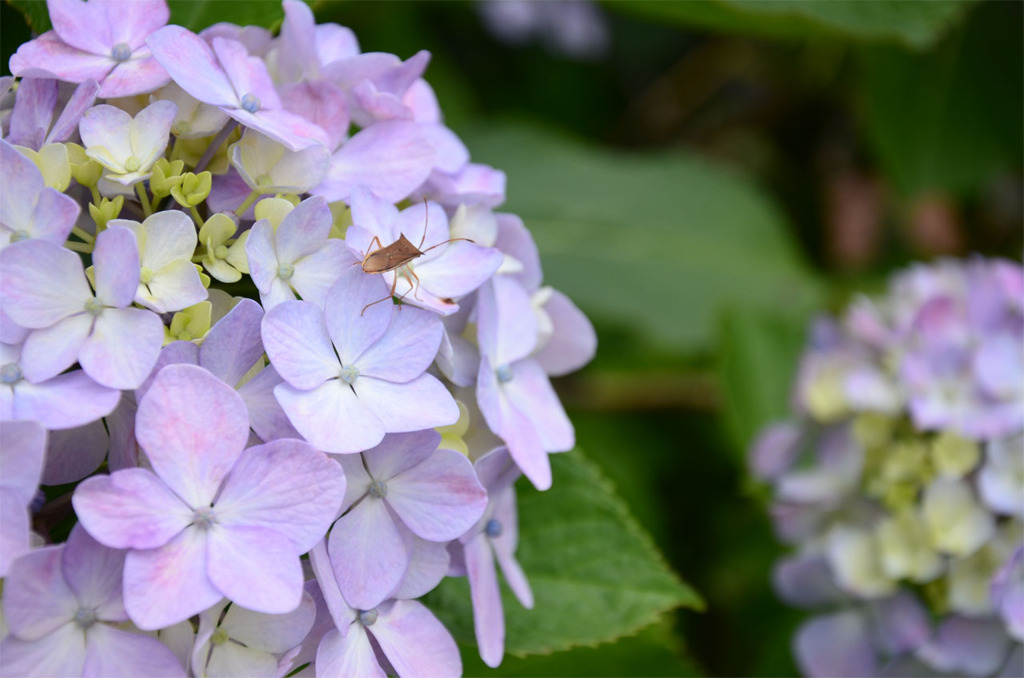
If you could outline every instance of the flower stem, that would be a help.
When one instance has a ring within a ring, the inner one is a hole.
[[[222,129],[213,140],[200,159],[193,171],[196,175],[202,172],[212,159],[217,150],[238,125],[238,121],[230,120]]]
[[[136,191],[143,209],[144,216],[147,217],[151,216],[153,211],[152,205],[148,198],[144,183],[141,181],[135,184]]]

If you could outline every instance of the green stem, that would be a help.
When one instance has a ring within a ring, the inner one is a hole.
[[[86,243],[91,244],[95,242],[95,238],[92,234],[77,226],[73,226],[71,232],[82,240]]]
[[[64,242],[64,247],[73,251],[84,253],[92,253],[94,248],[93,243],[79,243],[71,240]]]
[[[145,218],[151,216],[153,211],[152,205],[148,198],[144,183],[141,181],[135,184],[136,191],[143,209]]]
[[[93,184],[95,185],[89,186],[92,196],[92,202],[97,205],[101,204],[102,197],[98,189],[97,185]]]
[[[250,194],[235,211],[235,214],[241,217],[246,211],[257,199],[264,194],[258,190],[253,190]]]
[[[198,227],[200,228],[203,226],[204,222],[196,206],[190,206],[190,211],[193,219]]]

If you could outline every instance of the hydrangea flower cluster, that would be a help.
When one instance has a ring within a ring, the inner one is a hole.
[[[751,450],[752,470],[773,487],[772,516],[779,536],[795,550],[776,564],[773,583],[785,602],[818,612],[798,629],[793,648],[803,673],[813,676],[933,675],[1014,676],[1024,669],[1024,327],[1024,271],[1018,263],[980,258],[915,266],[895,277],[882,300],[858,299],[839,321],[825,318],[815,324],[800,367],[794,394],[794,419],[766,428]]]
[[[516,479],[523,474],[541,491],[552,485],[548,454],[573,448],[575,433],[549,381],[589,362],[597,345],[592,325],[567,297],[543,285],[537,248],[519,217],[494,211],[504,200],[505,175],[471,160],[467,148],[443,122],[439,104],[424,76],[429,53],[409,57],[361,51],[353,32],[337,24],[318,25],[305,2],[284,0],[284,23],[278,36],[258,27],[217,24],[197,34],[170,24],[165,0],[48,0],[53,29],[19,48],[2,83],[0,155],[0,443],[0,571],[3,593],[0,668],[2,675],[179,676],[448,676],[462,673],[458,648],[443,624],[418,600],[447,576],[469,576],[480,656],[495,667],[504,655],[504,626],[496,563],[523,605],[533,606],[529,582],[516,561]]]

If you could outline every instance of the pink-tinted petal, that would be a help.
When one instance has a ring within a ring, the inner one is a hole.
[[[83,344],[79,354],[79,361],[86,373],[100,384],[113,388],[134,389],[141,385],[149,375],[158,357],[163,337],[164,327],[159,316],[148,310],[133,308],[106,308],[96,320],[91,334]]]
[[[108,3],[87,3],[80,0],[49,0],[48,5],[49,15],[55,31],[63,41],[80,50],[99,55],[109,55],[114,42],[112,32],[112,26],[106,11]]]
[[[217,526],[210,530],[208,550],[209,566],[208,573],[210,580],[222,594],[247,609],[270,614],[281,614],[294,610],[301,601],[303,589],[303,575],[298,553],[294,551],[289,539],[279,531],[256,526],[234,524]]]
[[[50,432],[48,445],[46,451],[46,467],[43,477],[43,483],[49,485],[59,485],[78,481],[92,474],[104,462],[109,446],[109,437],[101,419],[81,427]]]
[[[414,308],[408,308],[394,313],[387,333],[355,360],[361,374],[395,382],[406,382],[422,374],[433,361],[440,345],[443,329],[440,319],[434,314]]]
[[[388,611],[382,609],[377,621],[368,630],[376,640],[399,676],[457,676],[462,674],[461,658],[456,643],[442,623],[424,606],[416,601],[399,600],[394,602]]]
[[[292,151],[298,151],[313,145],[326,143],[326,133],[315,124],[299,116],[282,109],[278,110],[262,109],[255,114],[250,113],[240,108],[223,108],[224,112],[244,126],[259,132],[285,146]]]
[[[259,527],[278,532],[292,542],[296,555],[307,552],[323,537],[337,513],[345,493],[345,480],[341,466],[303,441],[293,440],[280,440],[248,449],[242,454],[226,480],[216,503],[217,518],[221,525]]]
[[[352,390],[348,385],[338,379],[333,379],[309,391],[298,390],[286,383],[278,385],[274,390],[275,396],[291,422],[304,438],[322,451],[334,454],[344,454],[358,452],[374,446],[382,439],[385,431],[379,419]]]
[[[256,96],[259,102],[259,110],[275,110],[281,108],[281,104],[265,65],[259,57],[250,56],[245,46],[238,41],[215,36],[211,41],[212,50],[241,102],[247,93]]]
[[[460,453],[450,450],[439,449],[423,462],[393,478],[388,483],[387,502],[409,528],[420,537],[437,542],[447,541],[457,538],[476,523],[483,513],[487,503],[487,493],[478,481],[471,462]]]
[[[162,28],[148,37],[146,41],[153,55],[167,71],[171,78],[183,89],[199,101],[216,106],[238,106],[240,95],[235,92],[227,76],[219,64],[212,50],[202,38],[179,26],[171,25]]]
[[[249,433],[247,414],[244,403],[234,390],[203,369],[190,365],[171,365],[163,369],[139,404],[136,420],[136,435],[157,474],[180,497],[193,508],[209,505],[226,475],[242,452]]]
[[[138,95],[154,91],[167,83],[170,79],[168,72],[155,57],[148,55],[142,58],[134,58],[116,65],[105,78],[99,91],[99,96],[105,98],[115,98]]]
[[[344,271],[328,293],[323,307],[328,331],[343,366],[353,365],[366,349],[381,338],[389,327],[394,309],[393,305],[386,301],[388,292],[379,276],[364,274],[359,266],[350,266],[348,270]]]
[[[277,372],[293,387],[306,390],[314,388],[337,376],[340,367],[329,337],[322,310],[311,302],[286,301],[272,308],[263,318],[261,331],[264,347]]]
[[[348,604],[358,609],[368,610],[380,604],[401,581],[408,566],[408,555],[400,529],[384,501],[369,496],[335,523],[330,535],[328,548],[338,585]]]
[[[63,42],[54,31],[49,31],[32,41],[22,44],[11,58],[9,65],[13,74],[24,77],[48,77],[66,81],[79,83],[90,79],[101,81],[117,63],[108,54],[100,55],[84,52]]]
[[[350,122],[348,114],[345,93],[330,82],[324,81],[298,83],[282,87],[281,95],[285,109],[308,120],[324,131],[326,147],[328,151],[338,148],[346,137]],[[321,180],[328,170],[325,163]]]
[[[78,625],[66,623],[52,633],[31,641],[23,641],[12,635],[4,639],[0,646],[0,671],[3,675],[48,678],[55,676],[82,676],[86,652],[85,637]]]
[[[71,621],[78,608],[74,594],[65,581],[61,567],[64,546],[50,546],[27,553],[14,562],[5,581],[4,594],[4,613],[6,623],[11,633],[23,640],[34,640],[39,639]]]
[[[363,187],[385,200],[396,202],[406,197],[426,179],[436,159],[434,147],[415,123],[395,120],[383,122],[362,130],[350,139],[334,154],[327,179],[312,192],[333,201],[348,198],[355,187]]]
[[[387,674],[383,671],[378,663],[366,632],[361,624],[355,624],[345,636],[334,629],[323,637],[318,647],[316,658],[317,673],[327,676],[357,676],[361,678],[386,678]]]
[[[178,659],[171,650],[157,639],[138,633],[131,633],[103,624],[96,624],[87,631],[87,651],[82,675],[105,676],[143,676],[155,678],[185,678],[185,671]]]
[[[316,22],[312,11],[307,4],[298,0],[284,0],[283,5],[285,16],[281,29],[278,52],[278,70],[286,73],[289,81],[301,80],[304,75],[313,78],[318,77],[320,63],[317,55]]]
[[[405,432],[450,425],[458,421],[459,411],[453,397],[437,379],[427,373],[407,383],[399,384],[368,377],[358,379],[355,386],[359,399],[379,418],[387,432]]]
[[[78,361],[80,352],[93,328],[94,318],[90,314],[81,313],[61,320],[49,327],[32,331],[26,339],[22,348],[21,363],[23,376],[34,383],[41,383],[58,375]]]
[[[222,598],[222,593],[208,580],[207,534],[196,528],[187,528],[162,548],[130,551],[125,558],[124,583],[124,601],[129,617],[141,630],[161,629],[184,620],[210,607]]]
[[[145,469],[123,469],[107,476],[95,476],[86,480],[76,488],[73,498],[73,505],[82,524],[97,541],[112,548],[152,549],[164,545],[188,526],[193,520],[193,511],[177,497],[151,472]]]
[[[469,151],[457,135],[448,128],[440,124],[421,123],[421,128],[434,147],[437,154],[436,168],[444,172],[452,173],[457,172],[469,161]]]
[[[393,204],[375,195],[366,189],[360,187],[353,189],[350,204],[353,223],[346,233],[346,243],[361,258],[378,247],[387,246],[398,239],[399,231],[397,227],[399,211]],[[413,244],[419,243],[419,238],[413,233],[408,236],[415,239]],[[418,231],[422,238],[424,226],[421,221]],[[375,235],[381,240],[379,245],[372,240]]]
[[[69,250],[41,240],[25,240],[11,245],[0,251],[0,291],[2,295],[4,312],[18,325],[32,329],[49,327],[65,317],[83,311],[85,302],[92,297],[79,257]]]
[[[14,390],[10,419],[35,419],[49,429],[65,429],[83,425],[107,415],[115,408],[120,398],[120,391],[100,386],[80,369],[59,376],[40,384],[32,384],[28,382],[19,382]]]

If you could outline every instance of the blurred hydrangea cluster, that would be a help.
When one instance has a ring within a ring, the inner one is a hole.
[[[1024,279],[1024,270],[1014,262],[978,259],[915,266],[894,277],[883,299],[854,301],[840,321],[824,318],[815,324],[797,376],[793,420],[771,426],[757,440],[750,455],[753,472],[773,486],[772,516],[779,536],[796,550],[777,564],[773,577],[778,594],[788,603],[818,612],[798,629],[793,645],[802,672],[812,676],[934,675],[1019,676],[1024,668]]]
[[[518,564],[515,480],[522,473],[540,490],[552,485],[548,454],[573,448],[574,431],[548,378],[575,370],[592,358],[596,341],[592,326],[567,297],[543,285],[537,249],[519,217],[494,211],[504,200],[504,173],[472,161],[461,140],[443,124],[439,103],[423,75],[430,56],[362,52],[350,29],[316,23],[306,3],[288,0],[279,36],[257,27],[217,24],[197,34],[171,24],[164,0],[48,0],[53,30],[19,47],[0,86],[3,139],[0,143],[0,421],[0,573],[3,589],[0,671],[4,676],[285,676],[447,676],[461,673],[460,655],[449,632],[418,599],[448,576],[468,576],[481,657],[494,667],[504,655],[504,624],[496,565],[523,606],[533,606],[529,582]]]

